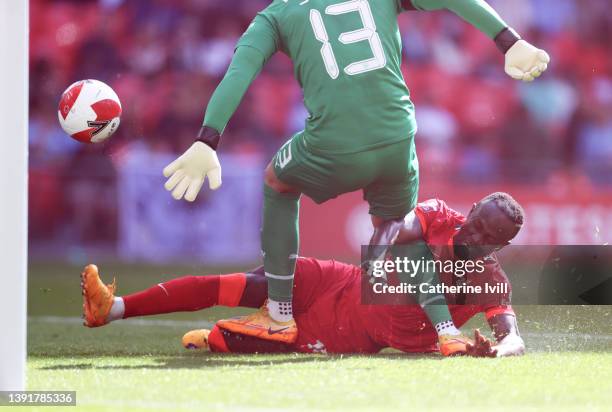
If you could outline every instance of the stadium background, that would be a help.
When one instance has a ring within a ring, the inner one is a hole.
[[[92,260],[116,260],[133,263],[241,266],[258,262],[262,168],[289,135],[302,128],[306,115],[289,59],[279,54],[271,60],[252,86],[225,133],[220,151],[225,183],[219,192],[203,191],[195,205],[176,202],[163,189],[162,167],[191,144],[202,120],[206,103],[229,63],[237,39],[258,10],[270,2],[258,0],[140,0],[60,1],[30,0],[30,262],[57,260],[79,265]],[[509,79],[503,72],[503,58],[489,39],[449,12],[410,12],[399,16],[404,46],[404,75],[416,104],[419,127],[417,142],[422,176],[420,198],[439,197],[463,211],[489,191],[510,191],[527,209],[527,224],[517,243],[605,244],[612,236],[612,18],[607,0],[498,0],[489,2],[525,37],[552,55],[550,71],[529,86]],[[57,104],[61,93],[71,82],[90,77],[109,83],[121,97],[124,113],[118,133],[105,145],[85,145],[74,142],[60,130],[57,120]],[[302,201],[302,255],[354,259],[371,231],[366,208],[357,192],[316,208],[307,198]]]

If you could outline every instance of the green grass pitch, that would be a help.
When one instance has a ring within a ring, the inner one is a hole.
[[[220,355],[182,350],[180,342],[181,335],[192,328],[210,326],[215,319],[241,312],[236,310],[216,309],[195,313],[171,315],[120,322],[93,331],[82,327],[78,318],[80,311],[79,268],[58,264],[31,264],[30,269],[28,339],[28,390],[77,390],[78,410],[94,411],[293,410],[443,410],[448,411],[515,410],[610,410],[612,387],[612,316],[610,307],[516,307],[529,354],[520,358],[493,359],[443,358],[434,355],[416,356],[387,351],[375,356],[277,355]],[[220,269],[196,270],[190,267],[174,268],[115,265],[101,265],[103,273],[116,274],[120,293],[128,293],[176,275],[224,272]],[[487,331],[483,318],[476,318],[465,328],[478,327]]]

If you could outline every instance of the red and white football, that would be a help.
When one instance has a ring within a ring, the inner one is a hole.
[[[58,116],[60,124],[65,132],[78,141],[86,143],[99,143],[109,138],[118,128],[122,111],[121,104],[117,95],[111,87],[100,81],[92,79],[79,81],[71,85],[61,96],[58,109]]]

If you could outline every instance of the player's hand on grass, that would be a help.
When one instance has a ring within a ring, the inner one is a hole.
[[[482,335],[477,328],[474,332],[474,342],[466,345],[467,350],[465,355],[473,357],[497,357],[497,351],[494,347],[492,343],[489,339]]]
[[[526,82],[530,82],[541,75],[545,71],[547,70],[550,59],[549,55],[544,51],[535,47],[524,40],[519,40],[505,53],[505,72],[511,77],[518,80],[522,80]]]
[[[172,196],[177,200],[184,198],[188,201],[193,202],[196,198],[207,176],[210,189],[215,190],[219,188],[222,184],[221,175],[221,167],[215,150],[214,150],[206,144],[200,141],[196,141],[186,152],[166,167],[163,171],[164,176],[168,179],[165,185],[165,189],[172,192]]]
[[[510,334],[503,339],[497,344],[492,347],[497,351],[497,357],[508,356],[522,356],[525,352],[525,347],[523,339],[519,336],[515,334]]]

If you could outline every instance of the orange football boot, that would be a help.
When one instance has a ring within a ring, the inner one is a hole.
[[[185,349],[193,349],[204,350],[209,349],[208,338],[211,332],[211,331],[207,329],[191,330],[185,334],[182,339],[182,344]]]
[[[98,269],[96,265],[91,264],[86,266],[81,274],[81,286],[83,298],[83,311],[84,325],[91,328],[102,326],[108,323],[106,320],[110,312],[114,299],[114,295],[116,288],[115,278],[112,284],[106,285],[100,280]]]
[[[221,320],[217,322],[217,326],[231,332],[263,339],[290,344],[296,342],[298,331],[296,323],[294,319],[287,322],[277,322],[271,318],[268,311],[266,302],[258,311],[250,315]]]
[[[439,335],[439,350],[443,356],[452,356],[465,355],[467,352],[467,343],[473,344],[472,340],[462,335]]]

